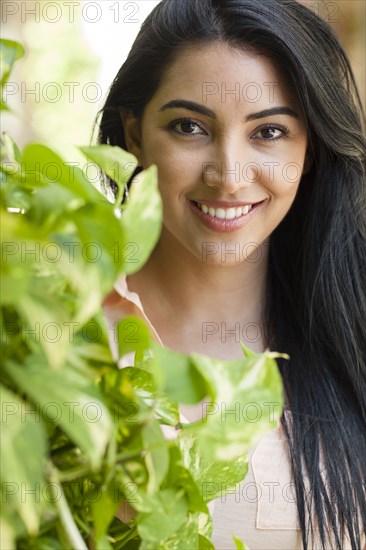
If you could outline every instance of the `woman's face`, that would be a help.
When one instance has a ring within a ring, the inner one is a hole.
[[[159,187],[163,202],[163,237],[168,231],[170,246],[180,245],[200,260],[212,263],[222,263],[224,257],[225,265],[243,260],[268,238],[287,213],[295,197],[303,171],[307,145],[307,132],[300,110],[282,76],[272,61],[263,56],[234,49],[219,43],[185,49],[168,69],[158,90],[145,108],[140,124],[131,116],[125,120],[127,146],[145,168],[152,164],[157,164]]]

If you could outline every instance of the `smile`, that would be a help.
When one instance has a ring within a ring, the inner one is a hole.
[[[235,207],[223,208],[216,208],[210,207],[205,204],[203,204],[196,202],[196,205],[201,209],[203,213],[208,214],[209,216],[224,220],[225,219],[230,220],[241,217],[247,214],[251,210],[254,205],[252,204],[234,208]]]
[[[215,206],[192,200],[189,201],[190,207],[203,224],[208,228],[216,232],[233,232],[238,230],[245,226],[260,209],[267,199],[259,202],[237,206],[231,205],[230,204],[226,207],[219,206]]]

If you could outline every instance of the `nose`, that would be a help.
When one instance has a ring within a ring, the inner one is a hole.
[[[242,188],[249,187],[258,179],[258,171],[256,163],[249,161],[246,157],[245,149],[248,147],[244,142],[236,137],[221,143],[217,145],[213,153],[215,160],[204,162],[202,168],[202,175],[204,183],[209,187],[216,188],[223,194],[233,194],[238,190]]]

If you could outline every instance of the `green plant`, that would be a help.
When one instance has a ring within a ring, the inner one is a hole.
[[[136,159],[115,146],[67,147],[57,152],[41,144],[30,144],[21,152],[7,134],[2,136],[1,177],[2,290],[1,305],[2,352],[1,375],[2,422],[1,479],[2,502],[1,521],[1,548],[38,549],[103,549],[210,548],[211,520],[206,503],[233,487],[247,472],[247,451],[265,431],[276,426],[282,407],[282,388],[274,353],[255,354],[243,346],[243,360],[221,361],[195,354],[185,356],[154,343],[147,327],[138,317],[125,318],[115,325],[119,355],[135,351],[134,365],[120,370],[112,357],[101,304],[120,274],[134,272],[144,264],[160,236],[162,209],[154,165],[139,175],[133,183],[127,205],[119,208],[122,191],[136,164]],[[120,192],[113,205],[89,181],[84,166],[92,162],[116,181]],[[197,403],[208,394],[212,409],[201,421],[181,426],[178,403]],[[214,407],[224,403],[228,411],[240,404],[256,403],[263,413],[256,423],[229,414],[224,423]],[[1,47],[4,85],[13,61],[22,53],[20,45],[5,40]],[[125,524],[114,516],[124,501],[129,501],[137,516]],[[180,428],[178,438],[165,438],[163,425]],[[129,262],[128,247],[133,242],[136,262]],[[268,414],[268,404],[274,404],[272,416]],[[245,546],[235,539],[238,549]]]

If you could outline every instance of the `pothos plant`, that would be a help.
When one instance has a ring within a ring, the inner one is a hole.
[[[1,459],[1,548],[25,550],[68,549],[211,549],[212,522],[207,503],[224,494],[244,478],[247,470],[247,452],[266,431],[276,426],[282,408],[282,386],[273,351],[258,355],[243,346],[243,360],[225,361],[196,354],[186,356],[155,344],[144,321],[136,317],[123,318],[114,326],[119,356],[135,352],[130,366],[120,370],[111,352],[102,303],[121,274],[130,274],[141,268],[158,241],[162,222],[162,206],[157,184],[157,170],[153,165],[133,180],[127,204],[120,207],[123,190],[136,165],[136,158],[116,146],[65,147],[55,150],[34,142],[20,151],[12,139],[4,133],[1,156],[1,233],[2,237],[1,302],[2,360],[1,364],[2,436]],[[90,180],[85,166],[92,163],[115,181],[119,190],[115,203],[110,202]],[[2,88],[6,83],[13,62],[23,54],[22,45],[4,40],[1,44]],[[202,420],[189,424],[180,424],[179,404],[198,404],[207,395],[210,400]],[[222,415],[222,407],[229,410],[255,403],[253,415]],[[126,502],[134,511],[133,518],[124,523],[115,515]],[[177,434],[174,438],[165,437],[167,426]],[[233,535],[238,549],[245,545]]]

